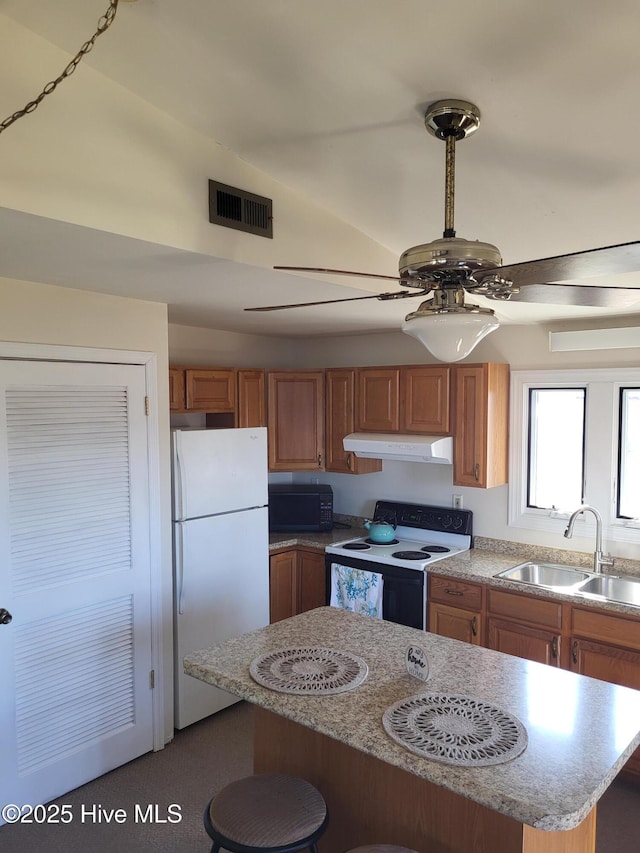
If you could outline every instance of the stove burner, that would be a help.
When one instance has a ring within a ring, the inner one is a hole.
[[[447,547],[438,545],[425,545],[421,550],[425,552],[436,553],[448,553],[451,549]]]
[[[391,546],[399,544],[399,539],[394,539],[387,542],[379,543],[381,542],[376,542],[369,538],[367,538],[363,541],[371,545],[387,546]]]
[[[352,542],[350,543],[346,543],[340,546],[346,550],[370,550],[370,546],[364,542]]]
[[[398,551],[394,552],[391,556],[395,558],[409,560],[425,560],[426,558],[425,552],[420,551],[407,550],[403,551]]]

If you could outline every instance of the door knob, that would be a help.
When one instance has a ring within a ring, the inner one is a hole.
[[[3,608],[0,608],[0,624],[9,624],[12,620],[12,614],[7,610]]]

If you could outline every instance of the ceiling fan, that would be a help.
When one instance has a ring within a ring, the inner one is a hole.
[[[464,293],[479,294],[491,300],[551,303],[601,307],[612,305],[622,307],[640,300],[640,289],[634,294],[635,287],[599,287],[573,282],[584,278],[640,271],[640,242],[633,242],[504,266],[498,248],[492,244],[458,238],[454,229],[455,173],[455,144],[478,130],[481,111],[473,104],[464,100],[446,99],[432,103],[425,113],[425,125],[430,134],[446,143],[444,232],[442,238],[407,249],[399,258],[399,276],[310,267],[274,266],[279,270],[356,276],[395,281],[407,289],[356,297],[244,309],[248,311],[270,311],[368,299],[383,301],[429,296],[415,311],[407,315],[401,329],[418,339],[441,361],[457,361],[467,356],[480,340],[500,326],[493,310],[467,303]]]

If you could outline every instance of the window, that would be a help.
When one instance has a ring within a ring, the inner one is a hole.
[[[605,536],[611,540],[640,542],[640,368],[612,369],[524,371],[512,371],[510,444],[509,525],[548,531],[562,536],[568,515],[584,502],[599,510],[605,524]],[[590,516],[581,516],[576,524],[575,535],[591,536],[593,524]]]
[[[583,503],[584,487],[584,427],[586,394],[584,388],[530,388],[529,393],[529,407],[528,428],[529,434],[527,475],[528,473],[527,506],[552,510],[570,510]]]
[[[640,518],[640,388],[634,388],[622,387],[620,391],[620,415],[618,475],[617,516],[629,519]]]

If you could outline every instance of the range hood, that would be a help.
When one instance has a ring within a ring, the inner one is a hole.
[[[422,462],[444,464],[453,464],[453,438],[448,436],[406,435],[375,433],[351,433],[343,438],[344,450],[352,452],[359,457],[403,461]]]

